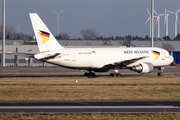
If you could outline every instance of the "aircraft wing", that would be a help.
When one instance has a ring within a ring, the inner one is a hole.
[[[108,64],[107,61],[105,62],[102,61],[98,63],[95,63],[93,66],[93,68],[101,68],[109,66],[116,66],[116,65],[120,67],[128,67],[128,65],[132,65],[132,64],[137,62],[138,61],[142,59],[147,58],[147,56],[143,56],[143,57],[136,58],[124,60],[125,61],[121,61],[113,62],[115,61],[111,62],[109,60]]]
[[[10,54],[17,55],[25,57],[30,57],[34,58],[34,55],[36,54],[28,53],[18,53],[14,52]]]
[[[136,62],[142,59],[147,58],[146,56],[142,57],[141,57],[128,60],[123,61],[118,64],[121,66],[126,66]]]
[[[137,58],[129,59],[122,61],[114,62],[103,66],[109,66],[109,65],[113,66],[117,65],[121,67],[128,67],[128,65],[132,65],[132,64],[137,62],[138,61],[142,59],[147,58],[147,56],[145,56]]]

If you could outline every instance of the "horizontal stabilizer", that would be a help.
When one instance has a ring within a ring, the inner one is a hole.
[[[38,53],[34,55],[34,58],[38,60],[45,60],[52,59],[61,54],[62,53],[53,53],[49,52],[45,52],[43,53]]]
[[[36,54],[28,53],[18,53],[14,52],[10,54],[21,56],[26,57],[30,57],[34,58],[34,55]]]

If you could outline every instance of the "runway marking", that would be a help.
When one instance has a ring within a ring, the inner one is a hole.
[[[174,106],[0,106],[0,109],[127,109],[125,108],[130,109],[151,109],[149,108],[156,109],[160,109],[165,108],[163,109],[168,108],[168,109],[171,108],[180,108],[180,107]]]
[[[15,71],[20,71],[18,70],[1,70],[4,72],[8,72]]]

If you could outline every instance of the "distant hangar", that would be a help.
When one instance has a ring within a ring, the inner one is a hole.
[[[46,63],[41,62],[36,60],[32,58],[18,57],[20,56],[11,55],[10,52],[17,52],[15,51],[22,52],[33,53],[37,53],[39,52],[38,48],[36,44],[32,45],[23,45],[23,40],[6,40],[6,45],[5,49],[6,55],[6,66],[54,66],[54,65]],[[107,42],[109,43],[104,44],[104,41],[100,40],[59,40],[59,43],[65,47],[125,47],[120,45],[119,41],[115,40],[111,40]],[[174,49],[172,53],[176,64],[180,64],[180,41],[154,41],[154,46],[162,48],[162,44],[164,43],[168,43],[172,45],[174,48]],[[133,40],[132,43],[133,44],[137,47],[150,47],[150,41],[143,41]],[[0,44],[1,50],[2,52],[2,40],[0,40]],[[0,63],[1,61],[1,57],[0,58]],[[0,55],[1,56],[1,52]]]

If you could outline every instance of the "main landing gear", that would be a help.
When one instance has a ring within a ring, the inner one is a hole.
[[[159,76],[163,76],[163,71],[165,68],[164,67],[160,67],[159,69],[158,67],[159,71],[157,75]]]
[[[122,75],[119,73],[110,73],[110,75],[108,76],[115,77],[120,77]]]
[[[87,73],[84,73],[84,76],[93,77],[97,75],[93,72],[89,71],[89,73],[85,72]]]
[[[113,77],[120,77],[121,75],[117,69],[116,70],[115,68],[114,73],[110,73],[109,77],[110,76]]]

